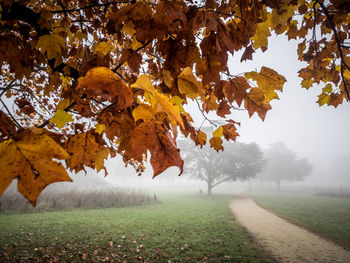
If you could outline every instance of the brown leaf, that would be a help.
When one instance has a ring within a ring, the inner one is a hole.
[[[127,62],[129,67],[134,71],[134,72],[139,73],[139,69],[142,62],[142,57],[139,53],[132,49],[123,49],[121,60],[122,64],[123,63]]]
[[[228,102],[224,100],[220,102],[219,107],[217,113],[217,115],[223,118],[227,117],[225,116],[231,113],[231,106],[227,103]]]
[[[8,136],[15,133],[16,131],[16,127],[14,123],[10,117],[6,115],[3,111],[0,110],[0,132],[2,137]]]
[[[223,135],[224,137],[227,141],[230,140],[230,139],[235,141],[237,136],[239,136],[239,135],[236,130],[236,128],[233,123],[230,123],[226,124],[222,126],[223,128]]]
[[[129,159],[133,158],[141,162],[144,160],[144,156],[147,154],[147,150],[149,150],[151,154],[151,159],[150,161],[154,171],[153,177],[155,177],[164,171],[168,168],[172,166],[177,166],[180,170],[180,175],[182,174],[183,168],[183,161],[179,153],[179,150],[176,146],[176,142],[170,134],[170,132],[159,123],[153,121],[151,122],[146,122],[142,123],[136,127],[133,131],[130,136],[129,148],[126,148],[127,155]]]
[[[117,102],[116,107],[121,110],[127,108],[132,104],[133,100],[133,94],[130,88],[124,84],[124,82],[118,78],[114,72],[107,68],[103,67],[97,67],[88,71],[85,77],[79,78],[77,89],[83,90],[90,97],[100,100],[108,101],[112,101],[117,98]]]
[[[252,54],[256,52],[255,51],[250,44],[245,50],[244,53],[243,53],[241,58],[240,61],[241,62],[248,60],[252,60]]]

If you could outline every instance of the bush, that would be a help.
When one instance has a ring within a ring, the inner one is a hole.
[[[100,189],[77,190],[57,190],[51,189],[43,192],[38,199],[37,205],[34,209],[29,202],[21,195],[17,192],[13,191],[6,191],[0,199],[0,209],[3,210],[30,211],[53,210],[79,208],[98,208],[117,207],[121,207],[144,204],[150,203],[156,201],[156,199],[145,193],[121,188],[112,187],[106,189],[98,188]]]

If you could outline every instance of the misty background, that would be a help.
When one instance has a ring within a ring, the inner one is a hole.
[[[287,79],[283,92],[279,94],[280,99],[271,101],[272,109],[267,114],[264,122],[255,113],[250,119],[246,111],[235,111],[227,117],[240,122],[238,142],[256,142],[264,150],[274,143],[282,142],[300,158],[307,158],[313,167],[312,175],[307,177],[303,182],[288,183],[288,186],[284,181],[282,189],[291,186],[297,187],[330,188],[350,188],[350,171],[348,163],[350,159],[350,143],[348,139],[350,132],[350,126],[348,119],[350,112],[350,103],[344,102],[336,108],[332,106],[319,106],[316,102],[323,86],[315,85],[308,90],[301,87],[301,80],[298,76],[298,71],[305,65],[297,59],[297,47],[298,41],[293,40],[289,41],[286,36],[271,36],[269,40],[269,49],[265,52],[258,51],[253,54],[253,60],[240,63],[242,51],[235,53],[229,64],[231,74],[238,74],[253,70],[259,70],[264,65],[275,70]],[[152,189],[162,185],[162,190],[167,184],[180,185],[182,190],[193,186],[205,189],[205,185],[197,182],[187,174],[177,177],[178,169],[170,168],[164,173],[152,180],[152,168],[148,165],[146,172],[139,178],[132,168],[125,168],[119,157],[108,161],[106,166],[109,174],[105,179],[112,184],[119,185],[142,187]],[[192,115],[196,127],[200,126],[204,119],[196,104],[192,102],[184,108]],[[245,183],[236,182],[220,186],[215,190],[229,191],[235,189],[246,189],[254,182],[250,181]],[[208,114],[209,119],[217,119],[214,115]]]

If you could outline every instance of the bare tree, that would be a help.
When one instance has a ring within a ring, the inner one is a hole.
[[[280,190],[280,185],[282,181],[292,182],[297,181],[302,181],[306,177],[310,175],[312,171],[312,167],[309,162],[306,158],[298,158],[296,154],[286,147],[283,143],[279,142],[272,145],[264,152],[267,162],[265,168],[258,176],[259,179],[263,181],[273,181],[276,185],[277,189]]]
[[[254,143],[249,144],[239,143],[228,143],[224,144],[225,150],[218,152],[208,146],[204,146],[201,150],[199,147],[195,147],[191,142],[184,140],[179,143],[185,163],[185,168],[184,172],[207,183],[208,196],[212,194],[212,188],[222,183],[239,180],[245,180],[256,176],[256,174],[262,170],[264,163],[263,154],[258,145]]]

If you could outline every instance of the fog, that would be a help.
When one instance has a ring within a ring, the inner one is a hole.
[[[308,90],[301,88],[300,84],[301,80],[298,76],[298,70],[304,66],[302,62],[298,61],[296,52],[297,46],[297,41],[288,41],[286,37],[272,36],[269,40],[269,49],[265,53],[257,52],[253,55],[253,61],[248,61],[244,63],[239,62],[242,53],[235,53],[229,64],[231,75],[253,70],[258,70],[264,65],[273,69],[287,78],[283,93],[279,93],[280,100],[271,101],[272,109],[267,114],[265,121],[261,121],[255,113],[250,119],[246,111],[235,111],[228,117],[242,123],[238,130],[240,136],[236,141],[243,142],[257,142],[263,150],[276,142],[282,142],[301,158],[307,158],[313,166],[313,173],[302,182],[288,184],[284,183],[284,189],[294,186],[296,188],[310,187],[317,188],[336,188],[340,186],[344,188],[350,188],[350,169],[345,167],[350,159],[349,149],[350,145],[348,138],[350,131],[350,125],[347,120],[350,113],[350,104],[345,102],[336,108],[332,106],[319,106],[316,102],[322,88],[315,85]],[[187,173],[178,178],[178,169],[172,168],[152,180],[152,169],[148,164],[147,171],[139,178],[132,168],[125,168],[119,158],[107,161],[107,169],[109,173],[105,180],[115,185],[145,188],[151,191],[174,190],[176,185],[182,190],[198,191],[205,188],[205,184],[194,180]],[[230,191],[234,189],[242,190],[254,184],[254,182],[238,182],[216,187],[213,191]],[[197,127],[201,125],[204,119],[196,104],[191,102],[184,108],[191,113]],[[208,114],[209,118],[218,119],[213,115]]]

